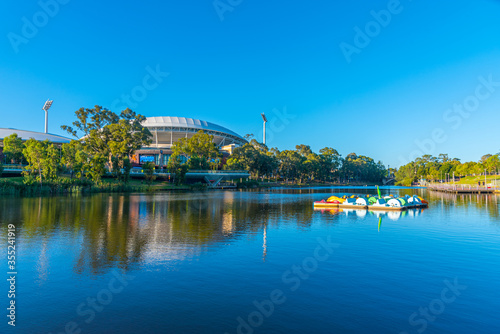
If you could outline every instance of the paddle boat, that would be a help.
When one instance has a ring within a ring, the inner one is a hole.
[[[398,197],[391,195],[381,196],[380,190],[377,185],[377,195],[362,195],[364,196],[352,195],[349,196],[345,195],[341,197],[335,196],[330,196],[328,199],[314,202],[314,208],[331,208],[362,209],[386,211],[401,211],[413,208],[420,208],[428,206],[428,202],[418,195],[409,196],[409,195]]]

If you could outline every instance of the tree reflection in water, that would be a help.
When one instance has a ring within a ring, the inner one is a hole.
[[[125,270],[143,261],[149,261],[157,259],[181,259],[209,249],[215,243],[226,242],[243,233],[262,235],[266,224],[276,224],[285,220],[304,226],[310,225],[312,210],[311,205],[302,205],[304,210],[297,210],[297,205],[287,200],[276,202],[251,200],[248,192],[223,192],[141,194],[97,194],[89,196],[69,196],[29,198],[9,197],[0,197],[0,217],[3,226],[14,222],[25,248],[37,249],[42,246],[38,259],[40,271],[45,272],[48,265],[47,250],[53,239],[62,238],[78,249],[74,264],[74,272],[80,273],[103,274],[116,265]],[[264,244],[263,252],[268,251]]]
[[[270,250],[267,232],[271,226],[287,225],[309,230],[315,218],[327,223],[335,222],[344,215],[353,219],[373,219],[375,226],[380,219],[396,220],[406,217],[416,217],[427,212],[420,210],[387,213],[352,210],[334,210],[315,212],[312,205],[312,198],[318,199],[318,191],[326,196],[332,190],[296,189],[282,189],[265,191],[231,191],[141,194],[98,194],[87,196],[44,197],[36,198],[0,197],[0,221],[3,227],[12,222],[17,228],[20,246],[37,252],[39,276],[42,280],[48,269],[50,258],[48,250],[53,245],[52,241],[58,238],[75,247],[74,272],[78,274],[87,273],[98,275],[108,272],[110,268],[117,267],[127,270],[143,262],[181,260],[212,249],[223,244],[228,245],[242,235],[262,239],[262,260],[266,260],[266,255]],[[441,210],[451,210],[456,207],[486,210],[492,217],[499,218],[499,195],[457,195],[430,192],[420,189],[399,190],[400,195],[417,193],[430,199],[429,211],[441,204]]]

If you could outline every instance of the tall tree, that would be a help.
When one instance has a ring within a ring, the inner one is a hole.
[[[323,173],[323,177],[326,181],[327,179],[331,180],[334,177],[340,177],[338,172],[341,166],[342,158],[338,151],[330,147],[326,147],[319,150],[320,154],[323,161],[322,165]]]
[[[441,153],[440,155],[439,153],[438,159],[441,163],[445,163],[450,160],[448,154],[445,154]]]
[[[75,112],[77,119],[71,126],[63,125],[61,128],[77,138],[82,134],[83,136],[81,140],[83,149],[88,156],[88,172],[94,180],[99,180],[105,172],[105,164],[110,171],[113,167],[113,160],[118,169],[124,168],[125,160],[139,148],[150,145],[152,141],[152,135],[148,129],[142,126],[142,122],[146,119],[143,115],[137,114],[128,108],[122,111],[119,115],[111,111],[100,106],[96,106],[93,108],[81,108]]]
[[[189,157],[187,162],[191,169],[216,169],[220,162],[222,155],[213,141],[214,136],[205,133],[204,131],[200,130],[195,135],[190,138],[181,138],[172,145],[172,154],[171,158],[176,159],[182,155]]]
[[[167,167],[169,171],[169,173],[174,174],[174,182],[178,185],[184,183],[185,177],[186,174],[189,168],[189,166],[181,161],[181,159],[179,155],[174,156],[173,154],[169,159]]]
[[[82,143],[76,140],[72,140],[70,143],[66,143],[62,145],[61,149],[62,153],[61,162],[66,169],[71,172],[71,178],[76,172],[77,178],[82,178],[84,174],[85,170],[88,170],[89,163],[89,159],[84,150]]]
[[[224,167],[225,169],[236,170],[248,170],[253,177],[262,177],[274,175],[278,167],[278,162],[274,153],[275,149],[270,151],[266,146],[253,139],[248,143],[241,147],[236,148]]]
[[[252,143],[248,143],[240,147],[236,148],[226,163],[225,169],[238,170],[248,170],[253,176],[257,176],[259,173],[259,160],[260,154],[259,152]]]
[[[484,163],[484,162],[492,156],[492,154],[486,154],[482,156],[480,162]]]
[[[497,154],[492,156],[490,156],[484,163],[484,165],[487,171],[490,173],[498,171],[499,168],[500,170],[500,160]]]
[[[6,157],[7,161],[10,161],[14,163],[22,163],[23,159],[23,154],[24,144],[22,138],[18,137],[17,133],[13,133],[3,139],[4,148],[3,149],[3,153]]]
[[[306,159],[296,151],[289,150],[285,150],[280,152],[278,156],[279,164],[279,172],[282,177],[287,181],[298,179],[301,184],[304,176],[303,169],[304,168],[303,163]]]
[[[296,152],[302,156],[305,157],[310,154],[312,153],[312,151],[309,145],[299,144],[301,145],[296,145]]]
[[[27,173],[24,175],[36,175],[37,180],[42,183],[44,179],[48,180],[56,178],[57,174],[59,159],[59,153],[52,143],[48,140],[42,141],[38,141],[32,138],[30,138],[25,144],[25,148],[23,149],[23,153],[29,165],[26,167]]]
[[[154,162],[147,162],[142,165],[142,170],[143,168],[145,178],[149,186],[150,185],[151,185],[154,180],[156,179],[156,175],[154,175],[155,171],[155,166]]]

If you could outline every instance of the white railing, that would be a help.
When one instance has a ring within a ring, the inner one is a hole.
[[[453,191],[462,190],[470,190],[483,191],[500,190],[500,186],[492,186],[466,185],[464,184],[454,185],[432,184],[431,185],[430,183],[429,188],[435,190]]]
[[[212,174],[249,174],[249,171],[239,170],[188,170],[187,173],[193,173]],[[145,172],[141,169],[133,169],[129,172],[132,174],[142,174]],[[156,174],[170,174],[166,169],[162,172],[156,168],[155,173]]]
[[[241,170],[188,170],[188,173],[200,173],[219,174],[240,174],[244,173],[245,174],[249,174],[249,171]]]
[[[7,164],[3,164],[5,165],[2,165],[4,170],[23,170],[28,166],[23,165]]]

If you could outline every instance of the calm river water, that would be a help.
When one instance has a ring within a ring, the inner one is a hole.
[[[14,223],[17,232],[16,329],[7,324],[8,285],[4,283],[1,333],[328,333],[500,333],[500,195],[474,195],[460,196],[432,193],[419,189],[384,188],[383,193],[422,195],[430,200],[430,208],[386,215],[349,211],[314,211],[311,202],[325,198],[332,193],[376,193],[373,188],[312,188],[308,189],[274,189],[262,191],[214,191],[194,193],[121,194],[32,198],[0,197],[0,217],[4,276],[7,276],[7,226]]]

